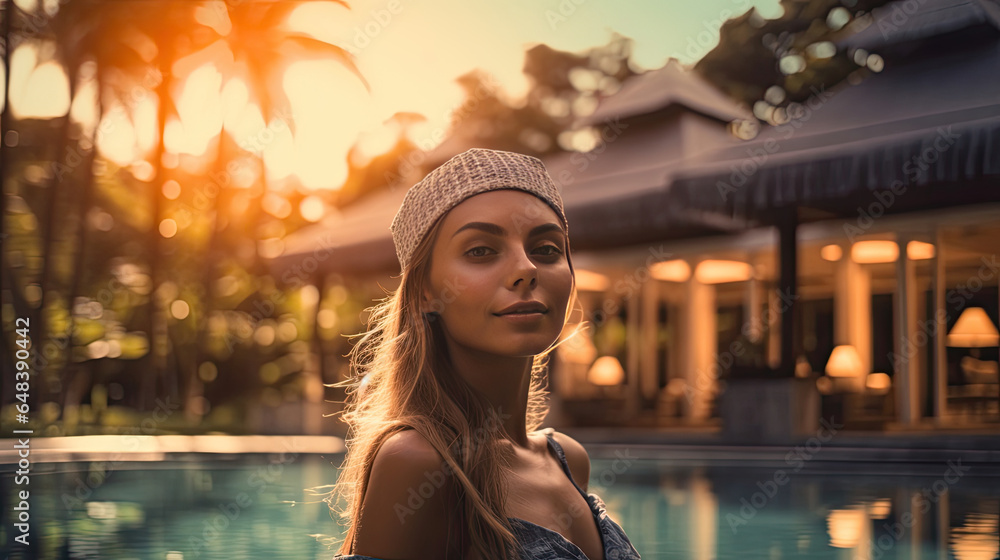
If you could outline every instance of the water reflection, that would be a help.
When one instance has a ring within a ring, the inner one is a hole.
[[[884,465],[839,465],[834,469],[810,464],[800,471],[716,465],[680,466],[667,461],[635,461],[626,472],[601,482],[599,474],[613,467],[613,461],[593,460],[591,489],[604,498],[611,516],[621,523],[644,559],[813,558],[876,560],[955,557],[959,560],[992,560],[1000,553],[1000,478],[969,475],[948,479],[942,475],[944,465],[901,475],[882,474]],[[32,480],[32,548],[13,548],[10,559],[123,558],[191,559],[196,558],[329,559],[341,530],[325,505],[305,489],[333,483],[340,457],[251,455],[245,462],[120,464],[113,469],[95,464],[43,464]],[[6,471],[0,478],[6,513],[12,511],[12,475]],[[12,527],[9,516],[3,526]]]
[[[962,526],[952,528],[950,536],[950,543],[951,549],[958,560],[992,560],[1000,554],[1000,539],[998,535],[1000,531],[1000,515],[974,513],[966,516]]]

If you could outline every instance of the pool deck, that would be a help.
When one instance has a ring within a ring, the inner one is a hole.
[[[592,459],[614,459],[623,457],[674,462],[678,464],[704,463],[774,464],[788,461],[790,457],[805,457],[816,463],[871,463],[882,462],[905,463],[941,463],[958,460],[968,463],[996,466],[996,474],[1000,476],[1000,430],[992,429],[953,431],[931,430],[900,430],[877,432],[819,432],[814,436],[778,445],[743,444],[725,439],[717,427],[680,427],[667,429],[565,428],[559,429],[584,444]],[[203,455],[224,459],[246,454],[290,453],[335,455],[344,451],[344,440],[335,436],[233,436],[221,435],[177,436],[104,435],[67,437],[29,437],[30,462],[115,461],[159,461]],[[0,464],[15,465],[19,459],[18,439],[0,439]]]
[[[592,458],[617,458],[626,448],[630,456],[684,463],[727,462],[771,464],[786,462],[792,457],[804,457],[815,462],[832,463],[856,462],[861,463],[891,462],[900,463],[939,463],[959,459],[967,463],[988,464],[997,466],[996,474],[1000,476],[1000,430],[994,429],[951,431],[900,430],[876,432],[853,431],[821,432],[811,437],[802,437],[795,441],[773,445],[747,444],[726,439],[718,429],[680,429],[636,430],[600,428],[565,428],[564,432],[584,444]]]

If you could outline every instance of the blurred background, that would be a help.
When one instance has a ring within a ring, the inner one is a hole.
[[[71,462],[103,439],[72,445],[61,437],[111,435],[223,438],[143,441],[147,461],[200,451],[265,453],[289,447],[237,436],[289,436],[301,453],[341,453],[345,426],[337,417],[344,391],[329,385],[352,378],[345,355],[366,324],[366,308],[397,286],[399,270],[388,227],[407,189],[444,160],[474,146],[514,151],[542,157],[566,200],[581,314],[589,328],[560,348],[550,366],[551,413],[546,423],[578,437],[608,470],[621,446],[643,446],[653,468],[608,500],[613,512],[637,523],[658,507],[682,506],[695,512],[653,515],[645,546],[669,543],[663,519],[685,519],[682,557],[715,557],[732,544],[715,533],[734,529],[723,508],[756,491],[744,492],[708,458],[674,473],[677,446],[745,446],[741,460],[780,464],[786,449],[832,431],[843,460],[941,463],[958,458],[995,467],[1000,440],[1000,260],[1000,4],[995,0],[713,0],[704,2],[579,0],[541,2],[208,0],[5,0],[2,5],[3,105],[0,126],[2,201],[3,426],[53,438],[46,449]],[[861,478],[800,480],[816,518],[806,533],[759,545],[764,555],[873,554],[870,523],[919,507],[910,494],[936,482],[924,471],[900,486]],[[949,510],[938,502],[910,545],[883,551],[887,557],[995,558],[1000,500],[995,471]],[[55,468],[52,504],[85,523],[130,516],[113,500],[68,504],[73,476]],[[212,468],[170,471],[195,500],[212,501]],[[333,482],[320,460],[296,462],[288,489]],[[30,390],[17,388],[17,355],[31,337]],[[846,482],[872,490],[831,506]],[[70,555],[70,541],[51,538],[49,557]],[[152,490],[121,475],[120,495]],[[662,489],[655,502],[643,502],[645,483]],[[276,513],[259,524],[288,522]]]

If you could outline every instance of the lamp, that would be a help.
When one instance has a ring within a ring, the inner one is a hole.
[[[602,274],[582,269],[576,269],[574,272],[576,287],[577,291],[604,292],[609,288],[610,284],[608,277]]]
[[[827,385],[829,390],[833,392],[852,392],[859,393],[864,391],[865,383],[864,366],[858,351],[853,345],[840,345],[835,347],[826,365],[825,370],[828,381]]]
[[[982,307],[969,307],[964,310],[947,336],[947,345],[951,347],[977,348],[997,346],[1000,342],[1000,334]]]
[[[863,366],[860,355],[857,350],[853,345],[840,345],[835,347],[827,363],[825,370],[826,374],[831,377],[846,377],[850,378],[859,377],[863,374]]]
[[[606,386],[613,386],[622,384],[625,377],[625,372],[619,360],[612,356],[602,356],[595,361],[588,373],[588,380],[595,385]]]
[[[1000,334],[983,308],[977,307],[969,307],[964,310],[946,338],[946,345],[953,347],[971,348],[970,355],[963,359],[960,365],[965,379],[970,383],[984,382],[983,380],[996,379],[993,364],[979,360],[979,348],[997,346],[1000,342]]]

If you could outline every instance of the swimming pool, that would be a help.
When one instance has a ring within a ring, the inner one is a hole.
[[[758,466],[748,467],[728,462],[679,464],[671,461],[638,459],[593,459],[590,490],[602,496],[612,516],[623,526],[644,559],[805,558],[926,558],[991,559],[999,555],[998,514],[1000,510],[1000,475],[996,468],[944,462],[922,466],[860,463]],[[227,558],[254,559],[329,559],[334,553],[326,544],[340,533],[325,504],[302,490],[332,483],[341,455],[245,455],[237,461],[204,460],[204,456],[189,456],[187,460],[119,463],[85,462],[36,464],[31,481],[31,549],[11,546],[15,487],[11,465],[3,465],[3,540],[12,559],[42,558],[161,559]]]

